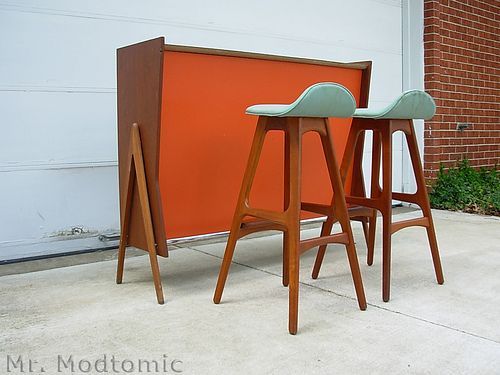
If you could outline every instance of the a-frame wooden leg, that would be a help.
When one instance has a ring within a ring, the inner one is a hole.
[[[302,119],[299,120],[291,118],[287,118],[288,128],[284,131],[289,133],[288,153],[289,155],[289,183],[288,187],[289,195],[289,205],[285,212],[288,241],[287,241],[289,264],[289,334],[296,334],[298,327],[298,309],[299,287],[299,275],[300,265],[299,261],[300,223],[301,197],[301,160],[302,144],[301,123]]]
[[[416,195],[423,213],[423,216],[428,219],[429,224],[426,228],[434,266],[437,281],[440,285],[444,283],[444,278],[440,258],[436,236],[429,199],[427,193],[423,171],[418,148],[417,141],[413,124],[411,120],[409,120],[409,129],[410,133],[405,132],[410,156],[413,168],[417,186],[417,190]]]
[[[133,157],[131,152],[129,153],[128,164],[127,187],[126,200],[122,219],[121,228],[121,232],[119,248],[118,253],[118,260],[116,280],[116,284],[121,284],[123,277],[125,255],[128,238],[129,227],[130,213],[131,210],[133,193],[135,177],[135,170]]]
[[[328,123],[328,119],[325,119],[325,134],[321,135],[321,139],[334,194],[334,215],[339,222],[343,233],[347,234],[349,242],[346,246],[346,249],[358,303],[360,309],[365,310],[367,306],[362,279],[356,252],[349,216],[345,199],[344,186],[338,166]]]
[[[129,219],[134,186],[134,182],[137,182],[137,187],[147,246],[153,277],[158,304],[164,304],[164,298],[162,289],[160,272],[156,252],[156,245],[153,228],[147,188],[146,179],[139,128],[138,124],[134,123],[131,128],[130,146],[129,150],[130,154],[130,164],[126,202],[124,216],[122,223],[122,231],[118,259],[117,282],[121,283],[122,279],[126,244],[129,230]]]
[[[266,133],[266,118],[260,117],[258,122],[244,176],[232,223],[231,228],[222,263],[213,299],[215,304],[220,303],[225,284],[233,256],[241,225],[248,202],[250,192],[257,168]]]

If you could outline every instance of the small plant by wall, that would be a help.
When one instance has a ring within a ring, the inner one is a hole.
[[[430,203],[433,208],[451,210],[490,215],[500,216],[500,173],[497,168],[488,169],[484,168],[477,170],[471,167],[467,159],[459,162],[456,167],[445,170],[444,166],[441,166],[430,194]]]

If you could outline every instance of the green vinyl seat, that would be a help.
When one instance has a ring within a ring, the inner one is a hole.
[[[292,104],[259,104],[250,106],[246,109],[246,113],[252,115],[276,117],[322,117],[320,118],[335,117],[345,118],[353,116],[356,106],[354,98],[350,91],[343,86],[339,84],[327,82],[321,82],[308,87],[302,93]]]
[[[427,120],[433,117],[436,111],[436,105],[432,97],[424,91],[418,90],[410,90],[403,93],[389,105],[387,107],[377,110],[369,108],[358,108],[354,113],[353,117],[361,118],[384,119],[425,119]]]

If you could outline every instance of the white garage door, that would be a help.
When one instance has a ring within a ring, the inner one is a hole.
[[[286,0],[246,1],[224,0],[208,2],[203,0],[142,2],[126,0],[100,1],[31,0],[27,1],[0,1],[0,112],[2,116],[2,135],[0,139],[0,260],[89,248],[99,246],[98,234],[119,230],[117,171],[115,52],[117,47],[160,36],[166,36],[168,43],[189,45],[340,61],[373,60],[371,104],[382,106],[403,89],[402,20],[402,3],[397,0],[328,0],[294,1]],[[401,137],[395,143],[394,187],[399,190],[403,185],[402,172],[403,164]]]

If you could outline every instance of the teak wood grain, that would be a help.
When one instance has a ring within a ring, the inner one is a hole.
[[[283,241],[283,271],[282,284],[289,287],[289,333],[297,334],[298,326],[299,263],[300,255],[315,246],[330,243],[337,243],[345,245],[360,310],[366,310],[366,301],[347,209],[344,194],[343,184],[336,160],[328,118],[283,118],[260,116],[258,122],[239,196],[214,295],[214,303],[220,303],[223,291],[233,256],[237,240],[245,235],[258,230],[280,230],[284,232]],[[301,175],[302,141],[303,134],[310,131],[316,132],[320,138],[334,194],[330,210],[341,224],[341,232],[334,235],[325,235],[315,239],[301,240],[300,235],[301,191]],[[273,212],[252,208],[249,201],[250,193],[267,131],[279,130],[285,133],[284,192],[283,212]],[[248,216],[262,220],[250,232],[245,230],[248,224],[243,221]]]
[[[158,178],[159,172],[159,145],[161,122],[161,99],[162,91],[164,38],[159,38],[117,49],[117,91],[118,137],[119,184],[120,198],[120,213],[123,218],[127,193],[126,183],[131,132],[132,123],[137,123],[140,127],[147,191],[149,198],[156,249],[157,254],[166,257],[168,254]],[[128,246],[133,246],[144,250],[148,250],[148,243],[143,227],[138,196],[134,193],[132,200]]]
[[[149,252],[158,303],[163,302],[159,270],[156,255],[168,256],[162,200],[168,200],[170,196],[162,196],[160,191],[159,172],[164,166],[160,165],[160,136],[169,125],[168,121],[162,125],[162,114],[166,110],[162,106],[166,81],[164,67],[168,70],[167,51],[185,52],[190,54],[211,55],[248,59],[267,60],[274,62],[283,62],[345,68],[361,71],[363,86],[359,104],[364,105],[368,97],[368,88],[372,62],[367,61],[347,63],[244,52],[165,44],[165,38],[161,37],[117,49],[117,92],[119,183],[121,228],[122,227],[117,275],[117,283],[122,281],[126,246],[131,246]],[[258,223],[247,223],[239,232],[241,236],[261,230],[262,225]],[[270,224],[265,224],[266,228],[283,229],[288,220],[277,221]],[[274,213],[256,209],[253,213],[273,220],[277,217]],[[300,251],[304,251],[312,246],[312,242],[302,244]],[[288,272],[289,259],[285,250],[284,267]],[[345,242],[345,237],[332,236],[333,239]],[[323,212],[331,212],[330,206],[324,205]],[[289,206],[290,202],[284,197],[284,205]],[[282,282],[288,284],[287,275]],[[315,246],[323,242],[314,242]],[[289,240],[286,234],[285,242]],[[194,123],[192,129],[196,131]],[[290,192],[284,194],[289,197]]]
[[[373,210],[372,214],[365,214],[369,223],[369,241],[367,259],[368,266],[373,264],[376,221],[376,210],[382,214],[382,298],[386,303],[390,298],[391,246],[391,235],[404,228],[414,226],[421,226],[426,228],[437,282],[443,284],[444,280],[433,221],[414,127],[412,120],[374,119],[355,118],[351,126],[341,167],[341,174],[344,180],[349,170],[360,171],[362,167],[362,157],[364,137],[367,130],[373,131],[372,163],[371,192],[370,197],[366,196],[364,189],[353,189],[346,199],[349,204],[362,206]],[[416,192],[411,194],[392,192],[392,134],[397,131],[402,131],[406,139],[417,187]],[[418,205],[422,211],[423,217],[404,221],[392,222],[392,203],[393,199]],[[325,248],[323,245],[318,252],[313,271],[313,277],[317,279],[324,256]],[[362,174],[353,173],[352,186],[364,186],[364,179]],[[327,224],[335,219],[329,217],[323,228],[325,233],[332,229]],[[382,186],[380,186],[380,169],[382,169]]]
[[[157,257],[156,246],[149,200],[140,133],[138,124],[134,123],[131,127],[130,134],[130,142],[128,160],[128,172],[126,178],[126,199],[122,218],[121,229],[121,236],[118,254],[118,263],[116,281],[118,285],[122,283],[126,247],[130,245],[131,223],[132,206],[134,197],[137,197],[141,213],[143,233],[146,239],[146,249],[149,255],[158,304],[164,304],[164,299],[158,262]]]

